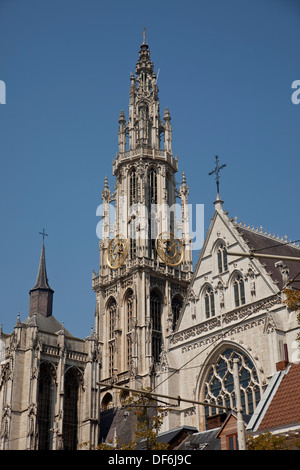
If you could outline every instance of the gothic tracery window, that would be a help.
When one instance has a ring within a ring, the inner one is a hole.
[[[126,305],[127,327],[127,339],[126,337],[127,345],[127,355],[126,353],[127,361],[127,365],[128,369],[129,369],[131,365],[132,355],[132,344],[131,333],[130,333],[132,329],[132,321],[134,313],[133,310],[133,301],[134,301],[132,288],[131,290],[130,288],[127,293],[126,300]]]
[[[241,397],[243,412],[249,415],[253,413],[260,399],[261,392],[255,366],[248,356],[247,356],[240,351],[229,348],[220,354],[216,361],[210,367],[205,381],[204,390],[204,401],[210,405],[205,407],[205,416],[208,417],[221,412],[221,410],[214,407],[214,405],[224,406],[232,408],[235,406],[235,398],[232,362],[233,358],[239,358],[239,370]]]
[[[148,229],[149,251],[149,257],[153,257],[156,258],[155,241],[157,234],[158,236],[157,229],[156,210],[156,206],[158,201],[157,194],[157,174],[155,169],[151,168],[149,172],[147,177],[148,199]]]
[[[155,169],[151,168],[148,174],[148,198],[149,204],[157,204],[157,175]]]
[[[152,326],[152,355],[154,362],[158,362],[161,350],[162,340],[161,316],[161,300],[159,295],[156,291],[152,291],[150,297],[150,315]]]
[[[107,309],[108,313],[108,322],[109,338],[108,336],[109,343],[108,366],[108,370],[110,378],[113,374],[114,366],[114,361],[115,339],[115,330],[117,318],[117,305],[116,301],[113,297],[109,300]]]
[[[109,339],[113,339],[114,338],[114,334],[116,323],[116,315],[117,307],[116,300],[113,298],[111,298],[108,304],[108,310],[109,330]]]
[[[39,375],[38,398],[38,423],[39,437],[38,450],[51,450],[51,434],[50,430],[52,426],[53,414],[53,410],[54,378],[52,368],[49,363],[43,362],[40,367]]]
[[[179,295],[175,295],[172,300],[172,324],[173,330],[174,330],[178,321],[181,309],[182,309],[183,301],[181,296]]]
[[[217,251],[218,265],[218,270],[219,274],[224,272],[228,270],[227,251],[224,243],[223,243],[218,247]]]
[[[78,436],[77,437],[78,423],[78,414],[79,392],[79,381],[78,374],[75,368],[71,367],[65,374],[64,391],[64,402],[63,425],[63,432],[64,450],[77,450]]]
[[[130,174],[130,206],[131,206],[137,202],[137,180],[136,173],[135,169],[133,169]]]
[[[132,289],[129,289],[128,293],[127,291],[126,302],[126,307],[127,325],[127,332],[129,332],[130,331],[132,327],[133,309],[133,293]]]
[[[214,293],[212,288],[210,287],[208,287],[205,292],[204,296],[205,306],[205,312],[206,318],[211,318],[209,317],[215,316],[215,308]]]
[[[235,307],[245,304],[245,293],[244,280],[242,276],[240,275],[238,275],[235,279],[233,283],[234,293]]]

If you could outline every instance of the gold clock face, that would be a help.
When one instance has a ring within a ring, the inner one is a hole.
[[[107,260],[108,264],[111,269],[116,269],[122,266],[126,259],[128,254],[129,246],[128,240],[122,235],[118,235],[113,238],[110,242],[108,246],[107,253]]]
[[[159,256],[164,263],[170,266],[177,266],[182,262],[184,253],[182,242],[171,233],[167,232],[163,232],[157,237],[156,242],[156,249]]]

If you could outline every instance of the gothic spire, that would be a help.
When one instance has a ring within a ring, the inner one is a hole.
[[[45,235],[43,231],[43,241],[38,272],[36,282],[33,288],[29,291],[30,297],[29,314],[30,318],[33,314],[38,313],[46,317],[51,316],[52,314],[53,294],[54,292],[49,285],[47,276],[45,254],[44,237]]]
[[[31,290],[38,289],[51,289],[48,283],[48,282],[46,267],[45,252],[44,239],[43,241],[41,253],[39,266],[37,278],[36,282],[34,286]]]

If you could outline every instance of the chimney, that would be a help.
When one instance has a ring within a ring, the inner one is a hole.
[[[209,430],[221,427],[227,416],[227,414],[225,413],[221,413],[207,417],[206,425],[206,429]]]
[[[289,364],[289,362],[285,360],[281,361],[276,363],[276,371],[282,371],[286,369]]]

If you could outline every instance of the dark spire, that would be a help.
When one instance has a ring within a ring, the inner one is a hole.
[[[44,236],[43,237],[43,241],[41,253],[38,273],[36,282],[33,288],[29,291],[30,297],[30,301],[29,314],[30,318],[34,313],[39,313],[44,316],[49,317],[52,313],[53,295],[54,291],[50,288],[47,276],[45,255]]]
[[[39,268],[36,282],[34,286],[31,290],[42,288],[43,289],[48,289],[52,290],[49,285],[48,282],[46,267],[45,254],[44,240],[43,242],[42,249],[40,259]]]

